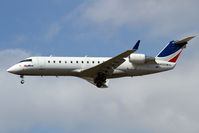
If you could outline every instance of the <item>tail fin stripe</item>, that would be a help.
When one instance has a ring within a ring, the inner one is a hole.
[[[174,45],[174,43],[176,42],[172,41],[167,45],[168,46],[164,49],[163,50],[158,56],[159,57],[164,57],[172,54],[176,52],[184,46]]]
[[[168,61],[169,62],[174,62],[174,64],[177,60],[182,51],[182,49],[177,55]]]

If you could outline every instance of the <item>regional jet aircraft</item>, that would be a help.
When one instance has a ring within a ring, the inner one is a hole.
[[[99,88],[107,88],[108,84],[107,79],[124,77],[128,76],[132,77],[133,76],[138,76],[156,73],[165,71],[173,69],[176,65],[176,62],[183,49],[185,48],[188,41],[195,37],[192,36],[179,41],[172,41],[155,57],[146,56],[145,54],[133,54],[138,48],[140,43],[139,39],[133,48],[133,49],[128,50],[112,58],[104,57],[51,57],[53,56],[47,57],[30,57],[23,60],[8,69],[7,71],[14,74],[20,75],[21,79],[21,84],[24,84],[24,76],[75,76],[84,79],[93,84]]]

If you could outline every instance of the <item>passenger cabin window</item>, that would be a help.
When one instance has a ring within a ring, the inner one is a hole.
[[[89,61],[86,62],[89,63]]]
[[[26,59],[21,61],[19,62],[32,62],[32,59]]]
[[[91,62],[94,64],[94,61]]]
[[[70,62],[73,63],[73,61]]]
[[[67,61],[64,62],[67,63]]]
[[[56,61],[52,61],[55,63],[56,63]]]
[[[82,65],[84,62],[85,61],[82,61]]]
[[[47,62],[50,63],[50,61]]]
[[[78,63],[78,61],[75,62]]]
[[[61,63],[61,61],[58,62]]]
[[[100,61],[97,62],[100,63]]]

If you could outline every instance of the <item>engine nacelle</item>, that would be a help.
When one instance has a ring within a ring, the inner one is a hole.
[[[145,54],[131,54],[129,57],[129,61],[133,63],[134,64],[144,64],[146,62],[146,58]]]
[[[147,56],[144,54],[131,54],[129,57],[129,61],[134,64],[143,64],[151,61],[155,61],[155,58],[153,57]]]

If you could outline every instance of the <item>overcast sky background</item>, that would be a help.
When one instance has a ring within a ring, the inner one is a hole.
[[[47,56],[51,55],[58,56],[114,56],[132,47],[138,39],[141,39],[141,44],[138,53],[145,53],[154,57],[170,40],[179,39],[192,35],[198,35],[199,31],[198,0],[132,0],[36,0],[32,1],[28,0],[0,0],[0,95],[0,133],[7,133],[87,133],[130,133],[134,132],[139,133],[174,133],[178,132],[185,133],[189,132],[194,133],[199,133],[199,86],[198,78],[199,72],[199,64],[198,57],[199,41],[198,37],[192,40],[180,57],[177,65],[175,69],[171,71],[158,74],[140,77],[116,79],[110,81],[110,88],[106,89],[98,89],[94,86],[81,79],[70,77],[25,77],[26,83],[21,86],[19,76],[13,75],[6,72],[7,68],[21,60],[27,57],[39,55]]]

